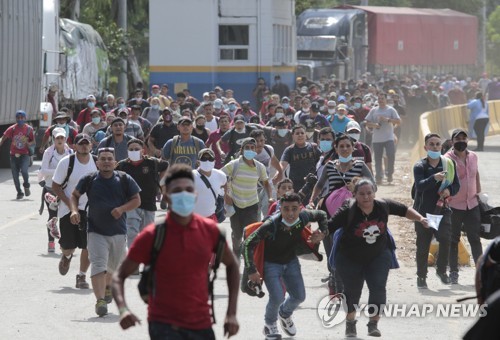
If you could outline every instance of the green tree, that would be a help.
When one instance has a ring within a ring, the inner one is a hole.
[[[500,70],[500,7],[498,7],[489,15],[487,23],[487,35],[488,39],[487,48],[487,56],[489,69],[494,73],[498,73]]]

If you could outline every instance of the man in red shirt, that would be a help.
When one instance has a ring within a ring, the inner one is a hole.
[[[154,268],[154,295],[150,295],[148,309],[149,334],[152,339],[168,339],[172,338],[193,339],[215,339],[211,324],[207,271],[209,263],[219,240],[220,234],[216,222],[193,213],[197,196],[191,167],[181,164],[174,164],[167,172],[162,189],[168,203],[169,210],[164,225],[166,229],[165,237]],[[151,260],[151,252],[155,237],[155,224],[150,224],[135,239],[130,248],[127,256],[113,277],[113,294],[120,313],[120,325],[124,330],[134,325],[140,321],[127,307],[124,296],[124,280],[137,270],[140,263],[148,264]],[[225,265],[229,295],[228,306],[224,323],[225,334],[232,336],[238,332],[239,327],[236,317],[236,312],[239,278],[239,269],[236,259],[226,244],[222,260]]]
[[[79,127],[79,132],[83,131],[83,127],[92,120],[91,113],[94,109],[96,104],[96,99],[94,95],[90,95],[86,97],[87,103],[87,107],[81,111],[79,113],[76,121]],[[101,116],[104,121],[105,118],[105,112],[102,110],[98,108],[99,111],[101,111]]]
[[[11,139],[10,152],[10,161],[12,174],[17,194],[16,200],[22,199],[25,195],[30,197],[30,188],[28,171],[30,160],[30,153],[29,148],[35,143],[34,138],[33,128],[26,123],[27,114],[23,111],[19,109],[16,113],[16,121],[17,123],[9,127],[4,133],[0,143],[0,148],[7,139]],[[23,179],[24,194],[21,188],[19,178],[19,173],[21,172]]]

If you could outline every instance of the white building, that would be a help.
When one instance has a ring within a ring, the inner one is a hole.
[[[248,100],[253,102],[252,91],[256,84],[258,77],[263,77],[271,88],[275,75],[279,74],[283,82],[293,87],[295,83],[296,55],[295,38],[295,0],[185,0],[181,1],[150,0],[150,85],[168,83],[171,95],[188,87],[194,96],[201,98],[203,92],[211,90],[218,85],[225,89],[233,89],[237,101]]]

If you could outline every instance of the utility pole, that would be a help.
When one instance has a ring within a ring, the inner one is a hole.
[[[486,72],[486,40],[486,36],[487,14],[486,16],[487,5],[486,0],[482,0],[482,8],[481,12],[482,16],[482,23],[480,33],[480,58],[479,62],[482,72]]]
[[[127,71],[128,67],[127,64],[127,57],[122,57],[119,62],[119,68],[117,92],[118,96],[128,99],[128,90]],[[124,32],[127,32],[127,0],[118,0],[118,14],[117,23],[119,28],[123,29]]]

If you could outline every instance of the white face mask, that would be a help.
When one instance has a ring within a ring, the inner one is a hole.
[[[243,134],[245,132],[245,128],[241,129],[242,130],[238,129],[235,129],[236,132],[240,134]]]
[[[129,149],[128,154],[128,158],[132,161],[137,161],[141,160],[141,151],[130,151]]]
[[[312,138],[314,134],[314,130],[313,132],[306,132],[306,135],[308,139]]]
[[[298,218],[294,221],[292,223],[288,223],[283,217],[282,219],[282,223],[289,227],[291,227],[298,223],[300,219],[300,217]]]
[[[208,172],[213,170],[215,163],[214,161],[200,161],[200,169],[203,171]]]
[[[349,133],[348,135],[353,139],[356,141],[358,141],[360,137],[360,133]]]
[[[287,135],[288,131],[288,129],[277,129],[277,132],[280,137],[285,137]]]
[[[335,112],[335,108],[329,108],[328,111],[329,114],[334,114]]]
[[[280,119],[285,117],[284,113],[280,112],[277,112],[275,115],[276,119]]]

